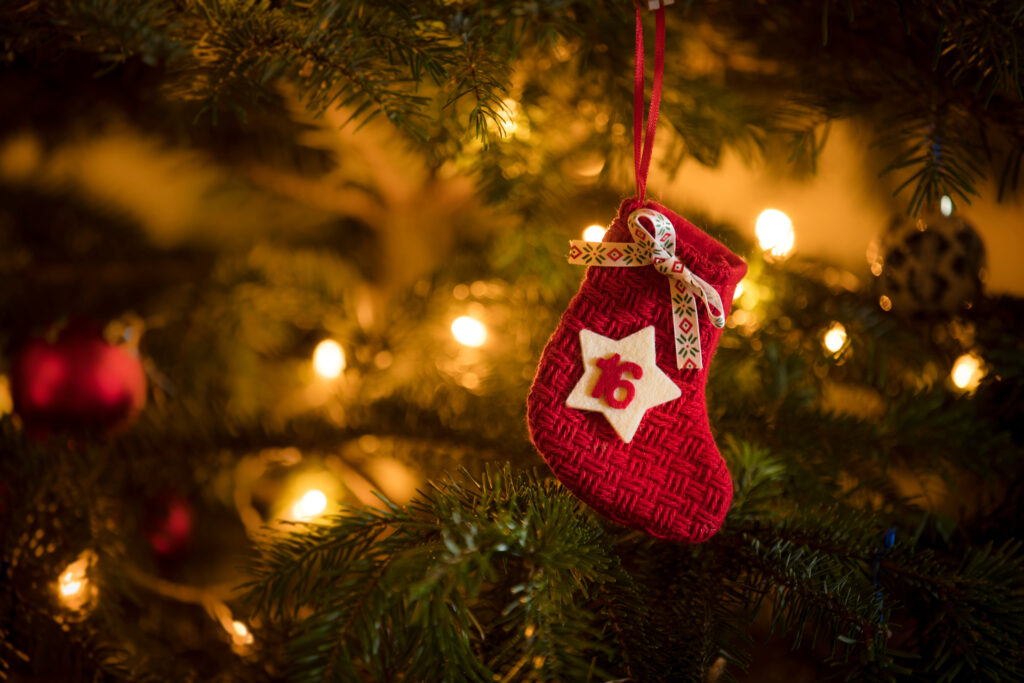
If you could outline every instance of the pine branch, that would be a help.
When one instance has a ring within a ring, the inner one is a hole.
[[[910,123],[908,114],[904,113],[889,122],[894,133],[881,139],[879,145],[901,151],[882,172],[883,175],[899,171],[911,173],[893,192],[894,196],[909,187],[913,187],[908,213],[914,215],[927,206],[935,206],[943,195],[958,195],[969,203],[971,195],[978,196],[974,179],[981,175],[981,166],[984,162],[983,151],[965,120],[955,126],[948,125],[953,113],[946,113],[926,122]],[[945,135],[950,128],[958,129],[959,135]]]
[[[928,550],[918,553],[896,552],[882,564],[885,586],[922,617],[922,623],[917,630],[917,644],[922,650],[924,669],[942,681],[960,680],[969,670],[972,679],[1009,680],[1020,677],[1024,671],[1020,656],[1007,656],[1007,652],[1019,651],[1019,642],[1012,634],[1024,626],[1024,590],[1020,540],[1010,540],[997,547],[990,545],[967,549],[958,562],[941,561]]]
[[[438,485],[406,509],[386,502],[383,510],[350,509],[324,527],[311,527],[274,539],[255,568],[247,596],[261,614],[294,621],[294,658],[299,679],[342,679],[361,670],[376,680],[397,669],[421,680],[477,679],[536,677],[580,680],[601,670],[597,661],[608,655],[593,613],[579,605],[579,596],[615,580],[618,571],[599,528],[568,493],[530,476],[512,475],[508,468],[499,473],[487,472],[481,480]],[[499,610],[500,618],[486,621],[473,615],[480,610]],[[502,595],[495,595],[494,587],[511,583]],[[497,601],[488,607],[483,598]]]
[[[744,46],[752,44],[759,55],[779,70],[753,71],[748,67],[729,66],[738,87],[764,93],[784,91],[786,99],[808,109],[808,121],[850,117],[866,118],[879,133],[877,143],[892,160],[886,169],[911,168],[909,181],[897,191],[910,190],[908,205],[912,214],[944,193],[968,198],[994,161],[979,139],[1014,135],[1022,102],[1019,68],[1024,48],[1017,37],[1023,16],[1014,2],[902,2],[883,7],[862,1],[845,2],[844,12],[829,12],[830,2],[807,0],[774,7],[767,23],[754,6],[740,7],[701,6],[711,22]],[[807,40],[815,33],[821,40]]]
[[[578,54],[571,62],[570,78],[607,83],[612,88],[597,99],[627,100],[630,32],[621,31],[625,7],[592,2],[506,0],[484,6],[459,3],[342,3],[330,0],[276,5],[254,0],[240,4],[215,0],[172,8],[154,1],[69,0],[43,10],[32,3],[7,12],[21,30],[1,34],[16,59],[52,60],[71,51],[94,54],[104,69],[138,60],[160,74],[171,99],[198,102],[215,117],[232,109],[244,118],[247,111],[271,100],[281,83],[292,86],[313,114],[341,105],[358,125],[382,114],[412,137],[443,146],[452,120],[485,141],[502,128],[513,69],[523,74],[522,92],[567,94],[547,79],[552,49],[522,50],[532,43]],[[968,199],[1021,124],[1021,12],[1014,2],[903,3],[880,9],[861,1],[845,3],[846,12],[828,12],[829,2],[806,0],[781,6],[694,6],[672,15],[670,62],[684,64],[690,43],[711,52],[716,67],[709,76],[674,70],[666,75],[664,118],[677,132],[669,163],[674,168],[687,153],[706,164],[715,164],[725,146],[761,154],[773,135],[793,140],[792,154],[810,168],[822,144],[815,132],[821,122],[853,117],[874,121],[890,172],[907,169],[896,192],[909,191],[908,207],[912,213],[947,193]],[[1016,175],[1012,153],[1001,174],[1004,189]],[[703,21],[716,28],[712,38],[691,30]]]

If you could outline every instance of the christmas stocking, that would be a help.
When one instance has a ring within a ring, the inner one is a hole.
[[[671,541],[702,542],[719,530],[732,498],[732,480],[710,432],[705,400],[706,377],[736,286],[747,270],[744,262],[717,241],[671,211],[655,203],[625,200],[602,243],[573,241],[569,261],[590,266],[585,279],[545,349],[528,400],[528,420],[532,440],[560,481],[594,509],[621,523]]]

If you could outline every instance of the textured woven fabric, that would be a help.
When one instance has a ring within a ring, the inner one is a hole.
[[[528,420],[532,440],[558,479],[591,507],[614,520],[657,537],[679,542],[702,542],[719,530],[732,498],[732,480],[711,435],[705,401],[706,376],[721,333],[704,314],[699,317],[700,342],[705,362],[702,370],[678,370],[676,366],[671,307],[664,277],[649,266],[630,268],[591,267],[544,350],[528,399]],[[648,410],[631,442],[624,444],[601,413],[567,408],[566,400],[583,373],[579,333],[583,328],[617,340],[649,325],[655,328],[658,366],[681,388],[682,397]],[[697,275],[715,287],[728,311],[736,285],[746,272],[746,263],[718,242],[671,211],[651,201],[643,204],[671,219],[677,235],[677,256]],[[641,206],[636,199],[625,200],[603,241],[631,242],[626,222],[630,213]]]

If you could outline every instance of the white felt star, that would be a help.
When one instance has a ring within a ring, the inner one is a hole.
[[[615,340],[584,329],[579,332],[585,372],[565,402],[569,408],[602,412],[623,442],[630,443],[645,414],[650,408],[675,399],[681,395],[681,389],[656,365],[655,327],[648,326],[620,340]]]

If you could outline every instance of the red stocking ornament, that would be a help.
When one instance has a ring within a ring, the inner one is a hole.
[[[658,10],[654,91],[642,154],[640,145],[643,96],[643,45],[637,8],[637,75],[634,125],[638,199],[625,200],[602,243],[572,242],[570,262],[590,266],[584,281],[545,348],[528,400],[528,417],[531,439],[560,481],[594,509],[623,524],[674,542],[702,542],[719,530],[732,500],[732,480],[710,432],[705,399],[707,374],[736,286],[746,272],[746,263],[721,244],[662,205],[643,201],[658,108],[664,53],[664,10]]]
[[[736,286],[747,270],[741,259],[680,216],[651,201],[643,206],[669,219],[676,235],[675,264],[716,290],[722,306],[709,316],[706,305],[680,295],[676,279],[666,277],[653,265],[618,267],[593,265],[545,349],[528,400],[528,419],[532,440],[560,481],[594,509],[621,523],[669,541],[704,542],[720,528],[732,498],[732,480],[710,433],[704,393],[709,365],[722,331],[714,322],[724,320]],[[630,243],[629,217],[641,204],[635,199],[624,201],[604,240],[613,243]],[[675,325],[674,297],[687,313],[696,313],[699,349],[681,344],[677,355],[677,336],[684,336],[692,316]],[[644,333],[651,338],[618,350],[610,342],[588,354],[584,348],[589,337],[622,342]],[[666,377],[673,389],[667,390],[655,377]],[[637,413],[620,429],[630,409]],[[654,366],[643,356],[653,353]]]

